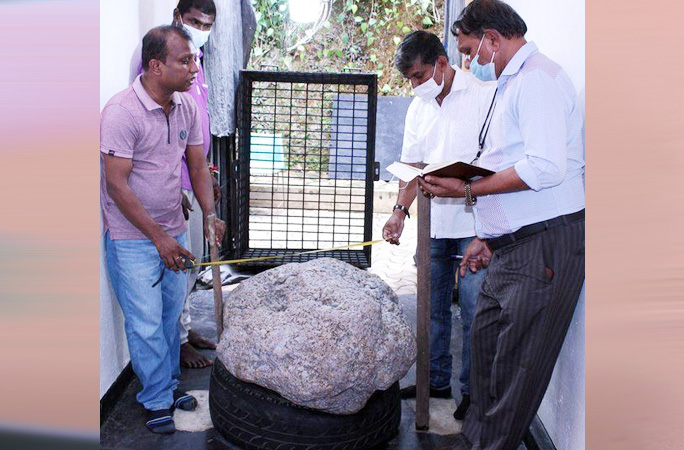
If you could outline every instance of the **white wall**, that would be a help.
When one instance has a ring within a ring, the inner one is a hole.
[[[130,61],[134,51],[144,35],[148,30],[156,26],[171,23],[173,10],[177,4],[177,0],[100,0],[100,109],[102,109],[108,100],[115,94],[128,86]]]
[[[129,68],[132,55],[145,33],[154,26],[171,23],[173,10],[178,0],[100,0],[100,110],[113,95],[127,87],[129,83]],[[112,291],[104,261],[104,248],[101,241],[100,276],[100,353],[101,357],[100,368],[100,399],[104,395],[129,361],[129,357],[123,330],[123,319],[121,311]]]
[[[584,307],[584,288],[581,293],[572,323],[557,363],[548,389],[538,414],[558,450],[585,449],[585,351],[584,328],[585,324]],[[571,78],[577,92],[583,91],[585,86],[585,0],[506,0],[525,21],[528,27],[527,40],[535,42],[540,51],[562,66]]]
[[[585,293],[583,287],[573,319],[558,360],[549,386],[538,413],[541,420],[557,448],[564,450],[577,450],[585,448],[585,333]]]
[[[585,85],[585,0],[558,0],[554,1],[542,0],[506,0],[508,4],[515,9],[527,24],[528,31],[526,35],[527,42],[534,41],[540,51],[562,66],[571,79],[578,93]]]

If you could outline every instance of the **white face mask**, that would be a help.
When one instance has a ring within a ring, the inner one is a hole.
[[[183,25],[184,30],[190,35],[192,42],[195,47],[194,51],[197,52],[207,41],[209,37],[210,30],[204,31],[197,29],[186,24]]]
[[[429,101],[437,97],[442,91],[444,86],[445,81],[445,77],[443,73],[441,84],[439,86],[434,79],[436,72],[436,68],[437,64],[435,61],[435,65],[432,77],[428,80],[420,85],[415,87],[413,90],[415,95],[419,97],[424,100]]]

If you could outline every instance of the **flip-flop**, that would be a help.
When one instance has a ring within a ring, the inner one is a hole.
[[[195,397],[185,392],[176,389],[173,393],[174,402],[173,407],[186,411],[194,411],[197,406],[197,401]]]
[[[146,425],[151,432],[159,434],[170,434],[176,432],[175,426],[170,409],[163,409],[159,410],[147,410],[148,419]]]

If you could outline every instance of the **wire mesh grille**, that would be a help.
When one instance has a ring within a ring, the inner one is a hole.
[[[372,197],[376,96],[376,75],[356,74],[308,74],[284,72],[262,72],[246,71],[241,73],[241,119],[239,123],[238,190],[242,191],[242,222],[246,228],[242,234],[242,258],[258,250],[261,257],[266,252],[281,254],[286,252],[338,247],[371,239]],[[334,252],[335,256],[364,268],[370,264],[370,248]],[[305,260],[330,255],[326,253],[302,256]],[[263,263],[275,265],[290,261],[286,259]]]

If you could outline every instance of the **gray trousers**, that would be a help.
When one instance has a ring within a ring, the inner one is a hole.
[[[471,404],[464,426],[464,433],[475,449],[517,449],[542,400],[573,315],[584,279],[585,266],[584,243],[584,220],[546,230],[495,251],[479,297],[471,332]]]
[[[183,193],[185,193],[192,206],[193,210],[189,212],[189,219],[187,222],[187,249],[197,258],[197,262],[201,262],[204,251],[204,231],[203,212],[192,190],[183,189]],[[191,322],[189,298],[195,284],[198,275],[198,271],[187,271],[187,294],[179,323],[179,333],[181,346],[188,341],[188,334],[191,329]]]

